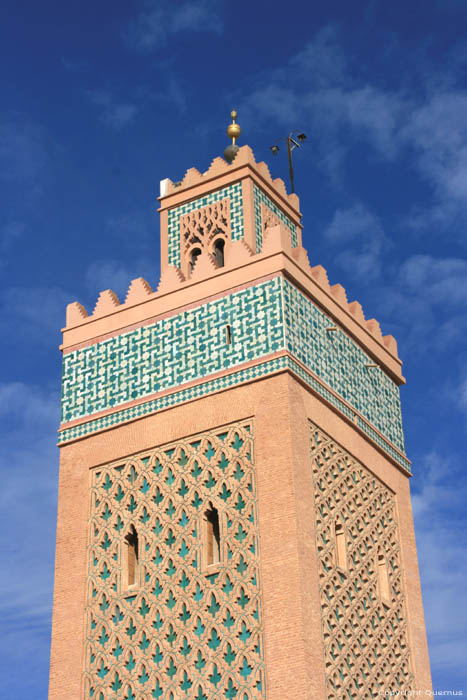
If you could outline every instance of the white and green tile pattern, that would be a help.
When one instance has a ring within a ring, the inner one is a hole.
[[[287,367],[350,419],[354,419],[352,408],[359,412],[373,427],[357,417],[358,425],[381,447],[406,468],[409,464],[394,448],[404,452],[404,444],[398,386],[379,368],[366,366],[373,364],[372,359],[342,330],[328,331],[334,323],[290,282],[279,276],[148,325],[77,350],[64,355],[62,393],[62,423],[86,418],[80,425],[66,428],[59,434],[61,443],[260,377]],[[271,359],[271,355],[280,351],[287,352],[291,356]],[[94,413],[114,409],[111,414],[92,419]],[[231,343],[227,343],[226,326],[231,328]],[[141,402],[130,407],[124,405],[136,400]],[[244,364],[255,361],[255,366],[246,368]],[[224,377],[212,376],[225,371]],[[196,381],[194,386],[182,386]]]
[[[398,448],[404,452],[404,442],[400,404],[399,387],[379,368],[368,368],[374,362],[353,340],[342,331],[329,331],[325,329],[335,326],[333,322],[290,282],[284,280],[284,317],[286,326],[287,348],[291,353],[362,414]]]
[[[230,201],[231,232],[232,240],[237,240],[243,238],[244,234],[243,208],[242,185],[240,181],[227,187],[218,190],[174,208],[168,210],[168,256],[170,264],[180,267],[181,255],[180,246],[181,242],[180,233],[180,217],[183,215],[204,207],[215,202],[228,198]]]
[[[119,335],[65,355],[63,365],[62,400],[62,421],[73,420],[169,389],[178,387],[183,384],[276,352],[284,346],[280,279],[276,278],[263,283],[226,296],[129,332]],[[226,343],[226,325],[231,329],[231,344]]]
[[[261,214],[261,206],[262,202],[266,206],[289,228],[291,235],[292,246],[296,247],[298,243],[297,230],[296,224],[288,217],[284,213],[262,190],[253,184],[254,198],[255,224],[256,244],[258,254],[262,249],[262,244],[263,224]]]

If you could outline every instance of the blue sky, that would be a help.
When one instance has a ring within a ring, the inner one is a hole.
[[[123,299],[131,279],[142,275],[156,288],[159,276],[157,196],[161,178],[179,180],[191,165],[203,171],[228,143],[225,131],[230,110],[237,107],[243,132],[240,142],[250,144],[258,160],[266,160],[274,176],[288,177],[284,150],[274,159],[268,147],[295,127],[309,134],[305,147],[295,153],[296,185],[304,216],[304,240],[312,264],[323,264],[332,283],[340,282],[363,305],[367,318],[378,318],[384,332],[396,336],[408,384],[401,390],[408,456],[413,460],[413,504],[434,685],[437,690],[467,690],[467,606],[465,602],[467,481],[464,466],[467,419],[467,92],[466,3],[461,0],[399,1],[368,0],[282,3],[209,0],[81,2],[3,0],[0,10],[0,308],[1,356],[0,399],[1,525],[4,536],[3,574],[0,580],[0,658],[4,697],[26,700],[46,697],[53,575],[58,459],[55,437],[58,423],[60,356],[57,349],[66,304],[77,299],[91,311],[101,290],[110,287]]]

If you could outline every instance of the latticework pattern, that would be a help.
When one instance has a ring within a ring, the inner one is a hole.
[[[399,537],[394,494],[366,468],[347,453],[328,436],[311,423],[311,456],[315,501],[316,537],[320,568],[319,577],[328,700],[381,698],[381,691],[401,692],[413,689],[409,650],[405,598],[401,568]],[[378,553],[383,553],[387,566],[389,596],[387,600],[382,598],[378,580],[377,561]],[[338,558],[336,548],[336,522],[344,530],[346,561],[345,570],[337,566]]]
[[[226,198],[185,214],[180,217],[180,225],[182,250],[185,252],[193,246],[197,245],[210,252],[212,252],[209,246],[216,236],[220,236],[223,240],[230,239],[230,200]]]
[[[86,619],[85,698],[135,700],[176,700],[180,699],[259,700],[265,698],[262,635],[262,620],[255,496],[253,437],[251,423],[242,423],[208,434],[204,434],[148,451],[97,469],[92,473],[88,586]],[[207,508],[217,508],[220,524],[220,562],[208,567],[203,556],[203,521]],[[138,533],[138,560],[136,585],[125,588],[125,538],[132,524]]]

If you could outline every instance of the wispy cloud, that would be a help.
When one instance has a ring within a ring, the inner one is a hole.
[[[132,122],[139,112],[139,107],[134,103],[122,101],[116,98],[113,93],[107,90],[97,89],[84,91],[86,95],[100,110],[100,118],[103,123],[118,131]]]
[[[437,258],[427,255],[415,255],[408,258],[402,265],[400,269],[400,280],[405,287],[422,296],[431,304],[442,304],[445,310],[447,306],[456,305],[467,306],[467,260],[460,258]]]
[[[422,574],[425,615],[430,646],[431,662],[434,670],[457,674],[464,664],[465,650],[464,640],[467,623],[467,608],[459,604],[464,598],[465,580],[467,576],[466,544],[458,534],[463,531],[463,521],[467,491],[466,481],[462,477],[462,465],[446,453],[430,452],[418,463],[416,484],[412,498],[420,564]]]
[[[157,267],[150,262],[147,258],[139,258],[125,263],[113,259],[97,260],[90,264],[85,273],[84,279],[89,295],[93,300],[92,304],[96,304],[98,296],[102,290],[111,289],[116,293],[122,303],[124,302],[127,293],[132,280],[138,277],[143,276],[154,289],[157,285],[159,276]],[[94,306],[87,311],[92,312]]]
[[[1,326],[6,333],[15,328],[21,336],[33,337],[36,342],[51,342],[65,322],[65,309],[67,304],[74,300],[73,295],[58,287],[23,287],[17,286],[6,288],[0,298],[1,319]]]
[[[324,235],[331,245],[335,246],[338,250],[335,256],[335,261],[343,270],[352,270],[354,275],[358,278],[361,284],[372,282],[380,276],[381,268],[381,256],[386,240],[382,225],[378,218],[362,204],[357,204],[349,208],[337,210],[328,226],[324,231]]]
[[[51,594],[53,574],[53,551],[55,539],[55,518],[44,517],[45,512],[54,513],[56,509],[56,491],[58,455],[54,437],[58,424],[59,397],[57,393],[20,382],[0,383],[0,413],[4,427],[0,437],[0,469],[2,476],[2,487],[0,495],[0,527],[5,536],[3,549],[8,561],[8,575],[0,577],[0,615],[4,623],[4,632],[0,639],[0,652],[3,668],[8,670],[8,677],[14,676],[18,684],[21,670],[28,666],[28,659],[33,659],[34,670],[29,678],[24,677],[21,681],[24,697],[33,697],[39,683],[45,686],[49,647],[49,633],[52,599]]]
[[[320,166],[336,182],[341,182],[345,168],[347,156],[363,143],[372,149],[373,157],[392,163],[403,158],[405,167],[416,173],[420,181],[431,187],[434,194],[434,204],[429,207],[415,207],[406,220],[413,226],[448,225],[461,215],[464,221],[467,214],[467,92],[457,85],[455,70],[452,63],[446,70],[452,73],[434,80],[429,66],[420,76],[420,66],[405,66],[406,83],[411,83],[410,87],[393,89],[366,79],[351,57],[345,62],[338,31],[330,26],[318,32],[303,50],[294,56],[285,67],[273,69],[254,78],[247,95],[239,101],[248,121],[274,122],[287,128],[296,123],[307,123],[316,137],[314,141],[320,160]]]
[[[194,0],[190,2],[170,3],[166,0],[154,0],[146,3],[146,7],[129,26],[124,34],[126,44],[131,48],[143,53],[147,53],[164,46],[170,37],[181,32],[206,32],[220,34],[223,28],[223,21],[221,13],[223,3],[219,0]]]

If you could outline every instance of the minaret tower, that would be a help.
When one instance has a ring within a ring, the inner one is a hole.
[[[299,199],[287,193],[282,180],[273,180],[265,163],[257,163],[249,147],[235,144],[241,132],[234,115],[228,132],[234,143],[203,173],[191,168],[180,183],[163,179],[160,190],[161,279],[155,292],[143,278],[133,280],[123,303],[112,290],[103,290],[91,315],[78,302],[68,305],[62,345],[63,359],[60,478],[50,689],[49,700],[355,700],[430,690],[431,684],[409,491],[410,463],[405,454],[399,394],[403,378],[395,338],[382,335],[377,320],[367,320],[358,301],[349,302],[341,284],[330,285],[324,267],[310,264],[302,244]]]

